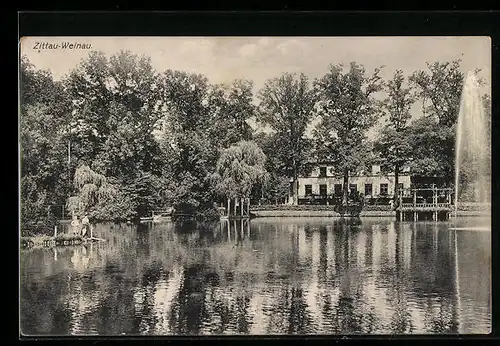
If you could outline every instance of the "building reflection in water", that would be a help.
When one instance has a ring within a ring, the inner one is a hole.
[[[166,335],[175,334],[216,334],[401,333],[458,333],[487,332],[491,326],[489,233],[451,231],[444,222],[396,222],[386,219],[346,220],[296,219],[240,220],[198,226],[191,224],[152,224],[135,227],[128,225],[99,225],[98,234],[109,241],[55,250],[40,249],[25,251],[21,263],[21,307],[23,332],[35,334],[101,334],[105,335],[136,334]]]

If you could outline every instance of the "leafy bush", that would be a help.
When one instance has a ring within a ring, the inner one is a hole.
[[[390,205],[375,205],[365,204],[363,208],[363,211],[392,211]]]
[[[352,203],[354,204],[342,205],[336,205],[334,210],[342,216],[346,215],[347,216],[352,216],[356,217],[360,215],[361,212],[363,207],[361,203]]]
[[[357,191],[352,191],[348,197],[349,201],[348,201],[347,205],[339,204],[335,205],[335,211],[339,213],[341,216],[346,215],[355,217],[359,216],[364,206],[364,195]]]
[[[216,220],[220,218],[219,212],[217,209],[213,208],[209,208],[201,211],[198,211],[195,216],[195,220],[202,222],[208,222],[212,220]]]
[[[380,196],[376,197],[370,197],[365,199],[365,204],[368,205],[377,205],[388,206],[391,200],[392,200],[392,196]]]
[[[490,204],[470,203],[459,203],[458,206],[457,210],[460,211],[486,211],[491,209],[491,205]]]
[[[135,205],[131,199],[127,194],[123,193],[117,193],[116,195],[105,198],[98,203],[95,207],[91,209],[90,216],[93,221],[123,221],[135,217]]]
[[[21,227],[20,234],[23,237],[29,237],[37,235],[53,235],[54,227],[59,223],[56,217],[52,215],[46,216],[48,215],[41,215],[36,219],[27,219],[27,221],[21,223]]]

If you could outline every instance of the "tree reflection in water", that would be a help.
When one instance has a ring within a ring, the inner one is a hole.
[[[368,219],[352,221],[313,218],[309,219],[259,219],[198,226],[192,223],[174,223],[131,225],[98,225],[95,232],[108,241],[73,247],[57,248],[57,259],[51,249],[23,250],[21,261],[21,319],[23,332],[30,334],[100,334],[104,335],[137,334],[163,335],[172,334],[303,334],[316,333],[347,334],[372,333],[452,333],[472,331],[476,325],[487,330],[491,314],[489,295],[489,271],[483,267],[488,255],[483,252],[467,261],[467,249],[487,246],[489,239],[477,234],[453,234],[446,223],[401,223],[390,220]],[[459,280],[474,276],[474,280]]]

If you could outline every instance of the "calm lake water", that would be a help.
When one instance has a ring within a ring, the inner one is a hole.
[[[78,246],[22,250],[20,257],[20,316],[22,333],[26,335],[173,335],[214,334],[424,334],[489,333],[491,329],[491,231],[450,230],[452,224],[447,222],[395,222],[390,219],[366,218],[358,225],[347,225],[334,219],[312,218],[271,219],[252,219],[250,225],[238,221],[229,225],[218,222],[210,226],[197,227],[192,224],[175,225],[171,223],[131,225],[102,224],[96,226],[95,234],[108,241]],[[456,226],[479,226],[490,222],[482,218],[461,218]]]

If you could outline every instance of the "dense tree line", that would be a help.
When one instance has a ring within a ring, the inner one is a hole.
[[[330,65],[324,76],[312,81],[305,75],[287,73],[269,79],[261,90],[254,94],[252,80],[237,80],[229,84],[213,84],[203,75],[171,70],[156,72],[149,58],[123,51],[110,57],[94,51],[60,81],[55,81],[49,71],[38,70],[26,58],[22,58],[20,75],[21,213],[23,228],[35,229],[37,221],[47,219],[51,205],[65,205],[69,211],[90,213],[96,220],[117,220],[146,215],[153,209],[171,206],[184,212],[200,214],[213,213],[215,204],[227,197],[248,197],[264,203],[279,201],[289,194],[290,186],[296,204],[297,178],[310,170],[312,160],[327,160],[335,163],[335,174],[344,179],[344,204],[347,198],[349,176],[367,167],[374,159],[381,160],[383,168],[398,173],[404,164],[409,164],[417,174],[443,177],[446,181],[453,182],[455,129],[464,77],[459,61],[429,63],[426,69],[405,77],[399,69],[390,81],[383,81],[380,68],[369,72],[360,64]],[[385,121],[376,141],[370,141],[366,135],[374,125]],[[422,116],[412,122],[410,109],[417,101],[422,103]],[[247,122],[251,119],[267,127],[269,132],[256,132]],[[491,117],[489,96],[485,95],[485,109]]]

